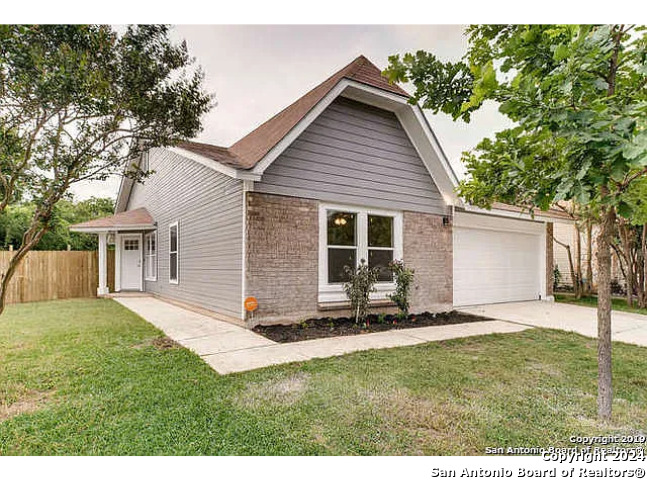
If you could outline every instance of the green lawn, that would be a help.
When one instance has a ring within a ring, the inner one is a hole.
[[[596,341],[573,334],[542,330],[442,342],[388,350],[365,352],[221,377],[188,350],[159,343],[160,332],[112,300],[75,300],[11,306],[0,318],[0,454],[363,454],[482,454],[486,446],[570,446],[569,435],[644,430],[647,423],[647,349],[621,344],[614,346],[615,424],[604,429],[596,423]]]
[[[597,309],[597,297],[593,296],[577,299],[571,295],[555,294],[555,300],[559,302],[592,307]],[[640,308],[636,306],[628,306],[625,299],[617,298],[612,298],[612,309],[615,310],[643,314],[647,315],[647,309]]]

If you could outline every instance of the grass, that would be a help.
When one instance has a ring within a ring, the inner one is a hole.
[[[644,431],[647,421],[647,349],[623,344],[614,346],[614,425],[603,426],[596,423],[596,341],[569,333],[537,329],[514,334],[485,336],[386,350],[371,351],[220,377],[191,352],[162,340],[163,334],[112,300],[74,300],[11,306],[0,318],[0,455],[112,454],[117,455],[193,454],[284,455],[336,454],[365,455],[390,454],[483,454],[487,446],[571,446],[568,436]]]
[[[555,300],[559,302],[572,304],[597,308],[597,297],[595,296],[584,297],[577,299],[572,295],[555,294]],[[614,310],[647,315],[647,309],[637,307],[634,301],[634,306],[629,306],[624,298],[612,298],[612,309]]]

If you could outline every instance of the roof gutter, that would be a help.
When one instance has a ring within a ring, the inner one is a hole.
[[[235,179],[257,181],[261,181],[262,174],[251,171],[240,170],[232,167],[227,166],[209,158],[181,148],[179,147],[170,147],[169,150],[178,155],[202,165],[210,169],[218,172]]]
[[[71,226],[70,225],[69,230],[74,232],[91,233],[100,233],[112,231],[133,231],[148,230],[152,230],[156,229],[156,225],[146,224],[140,224],[138,225],[119,226],[101,227],[93,227]]]

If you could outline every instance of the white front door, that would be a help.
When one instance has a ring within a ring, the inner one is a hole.
[[[120,257],[121,267],[121,290],[141,290],[142,284],[142,248],[141,235],[121,235],[121,253]]]

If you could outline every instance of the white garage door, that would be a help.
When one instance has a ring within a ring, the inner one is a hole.
[[[543,225],[519,220],[497,219],[492,223],[492,217],[484,221],[480,216],[463,214],[463,217],[455,221],[454,234],[454,283],[454,305],[459,306],[529,300],[539,299],[542,289],[542,273],[544,268],[541,254]],[[484,223],[490,228],[475,228],[471,226]]]

